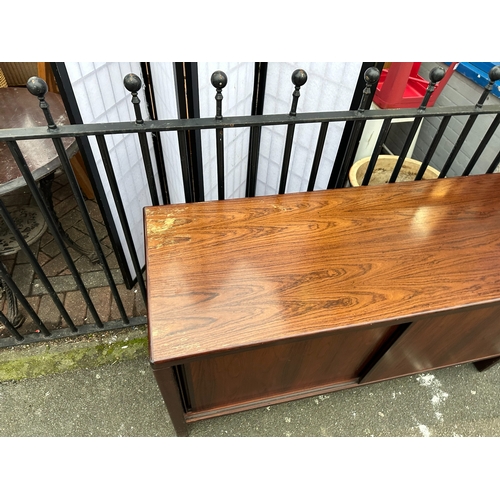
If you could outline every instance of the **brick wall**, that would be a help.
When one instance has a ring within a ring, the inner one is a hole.
[[[455,72],[452,76],[436,101],[435,106],[448,106],[475,105],[482,92],[482,88],[462,75]],[[447,176],[461,175],[492,121],[494,116],[479,116],[475,123],[452,166]],[[453,147],[467,119],[463,116],[452,118],[430,163],[436,169],[441,170]],[[440,124],[441,118],[437,117],[424,119],[412,157],[422,161]],[[500,127],[488,144],[471,174],[484,173],[500,150]],[[386,143],[394,154],[399,154],[408,131],[411,125],[406,123],[393,126]],[[447,67],[441,63],[422,63],[419,74],[427,80],[431,68],[441,64],[443,68]],[[484,105],[500,104],[500,99],[490,95]],[[498,173],[500,168],[496,168]]]

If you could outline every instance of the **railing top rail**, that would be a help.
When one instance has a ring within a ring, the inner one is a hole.
[[[52,129],[45,127],[5,129],[0,129],[0,141],[53,138],[58,137],[77,137],[93,135],[121,134],[126,133],[195,130],[203,130],[221,128],[248,127],[333,122],[342,122],[423,117],[434,117],[500,114],[500,105],[487,105],[478,110],[474,105],[464,106],[436,107],[423,110],[415,109],[393,109],[367,110],[362,113],[356,110],[348,111],[314,112],[298,113],[294,116],[287,114],[279,114],[244,116],[226,116],[222,119],[210,118],[198,118],[145,121],[139,124],[135,122],[121,122],[67,125]]]

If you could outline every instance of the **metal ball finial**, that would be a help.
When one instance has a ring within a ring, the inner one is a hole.
[[[488,75],[491,81],[495,81],[500,80],[500,66],[498,65],[491,68]]]
[[[380,71],[375,67],[370,67],[365,71],[364,76],[365,83],[368,85],[373,85],[378,82],[378,81],[380,77]]]
[[[442,80],[446,73],[444,69],[440,67],[435,67],[430,71],[429,75],[429,79],[431,83],[435,84]]]
[[[217,89],[223,89],[227,84],[228,80],[227,75],[223,72],[219,70],[217,70],[212,74],[211,78],[211,82],[213,86]]]
[[[140,90],[142,86],[142,82],[139,76],[136,75],[132,73],[128,74],[124,78],[123,82],[125,87],[128,91],[132,93],[136,93]]]
[[[42,98],[47,93],[48,89],[47,83],[42,79],[38,77],[32,77],[28,79],[26,86],[28,90],[32,95]]]
[[[305,84],[307,80],[307,74],[304,70],[300,69],[296,69],[293,73],[291,78],[292,82],[295,86],[299,87]]]

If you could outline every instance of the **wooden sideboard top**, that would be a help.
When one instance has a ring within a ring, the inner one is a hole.
[[[500,174],[466,177],[220,201],[150,207],[145,209],[148,312],[151,362],[175,364],[191,357],[354,326],[367,325],[383,321],[397,321],[434,311],[442,311],[500,300]]]

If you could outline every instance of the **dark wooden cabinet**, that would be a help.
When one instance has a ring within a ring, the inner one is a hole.
[[[187,422],[374,382],[466,362],[475,362],[480,370],[500,360],[500,216],[500,175],[489,175],[243,199],[147,208],[145,212],[149,335],[151,364],[178,435],[187,435]]]
[[[282,397],[286,398],[293,394],[307,394],[316,389],[323,391],[330,387],[357,383],[361,373],[373,354],[384,344],[397,327],[380,327],[371,329],[358,329],[312,339],[302,340],[194,361],[184,364],[191,406],[191,413],[221,408],[244,403],[258,406],[263,402],[267,404]]]
[[[492,305],[475,309],[449,313],[445,315],[415,321],[387,351],[375,366],[362,378],[361,383],[379,381],[457,364],[474,361],[500,354],[500,305]]]

